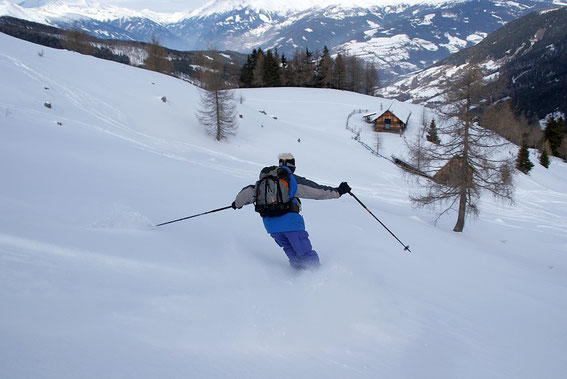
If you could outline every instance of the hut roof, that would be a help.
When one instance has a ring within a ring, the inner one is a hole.
[[[383,115],[388,111],[395,115],[398,119],[407,124],[412,113],[404,103],[394,100],[393,100],[389,107],[383,111],[379,113],[377,117],[374,117],[372,121],[374,121],[379,118]]]

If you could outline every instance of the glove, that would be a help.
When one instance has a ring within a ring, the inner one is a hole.
[[[337,189],[339,193],[340,197],[341,196],[351,191],[351,187],[349,186],[347,182],[342,182]]]

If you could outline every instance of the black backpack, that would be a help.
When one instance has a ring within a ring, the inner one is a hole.
[[[291,174],[287,169],[276,166],[269,166],[261,170],[259,178],[255,185],[254,199],[255,209],[262,217],[275,217],[280,216],[289,212],[299,212],[299,205],[293,202],[293,194],[290,194],[290,186]]]

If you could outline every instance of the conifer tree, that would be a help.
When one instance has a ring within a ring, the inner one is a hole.
[[[331,87],[332,77],[332,65],[333,61],[328,50],[327,46],[324,46],[323,52],[318,64],[317,69],[316,82],[316,86],[320,88],[327,88]]]
[[[524,140],[521,147],[518,152],[518,155],[516,161],[516,167],[517,169],[525,174],[528,174],[529,172],[533,167],[534,166],[529,157],[529,151],[527,146],[527,142]]]
[[[284,53],[283,55],[282,53],[280,60],[281,69],[280,72],[280,80],[283,86],[292,86],[291,82],[289,70],[289,66],[287,58]]]
[[[281,86],[280,69],[279,65],[279,61],[278,56],[273,54],[271,50],[268,50],[266,53],[264,63],[263,81],[265,86],[270,87],[277,87]]]
[[[435,119],[432,119],[430,123],[428,133],[426,137],[427,141],[431,142],[435,144],[440,144],[440,140],[438,136],[436,124]]]
[[[252,87],[253,75],[257,53],[255,48],[251,54],[247,55],[246,63],[242,67],[240,76],[239,83],[241,87],[248,88]]]
[[[282,77],[283,79],[283,71],[284,63],[282,63],[282,59],[279,54],[276,47],[274,54],[274,63],[275,69],[274,69],[277,73],[277,86],[282,86],[283,84]]]
[[[549,145],[550,144],[546,141],[545,141],[540,157],[539,162],[543,167],[548,168],[549,168],[550,163],[550,159],[548,151],[550,150]]]
[[[552,116],[547,122],[544,131],[544,137],[549,143],[551,149],[551,153],[556,156],[559,156],[559,149],[561,146],[564,135],[563,126],[564,121],[562,117],[557,120]]]

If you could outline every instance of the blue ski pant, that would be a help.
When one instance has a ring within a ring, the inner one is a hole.
[[[308,233],[304,230],[299,231],[279,232],[270,234],[279,246],[282,247],[289,260],[291,266],[296,269],[314,268],[320,266],[319,256],[312,248]]]

